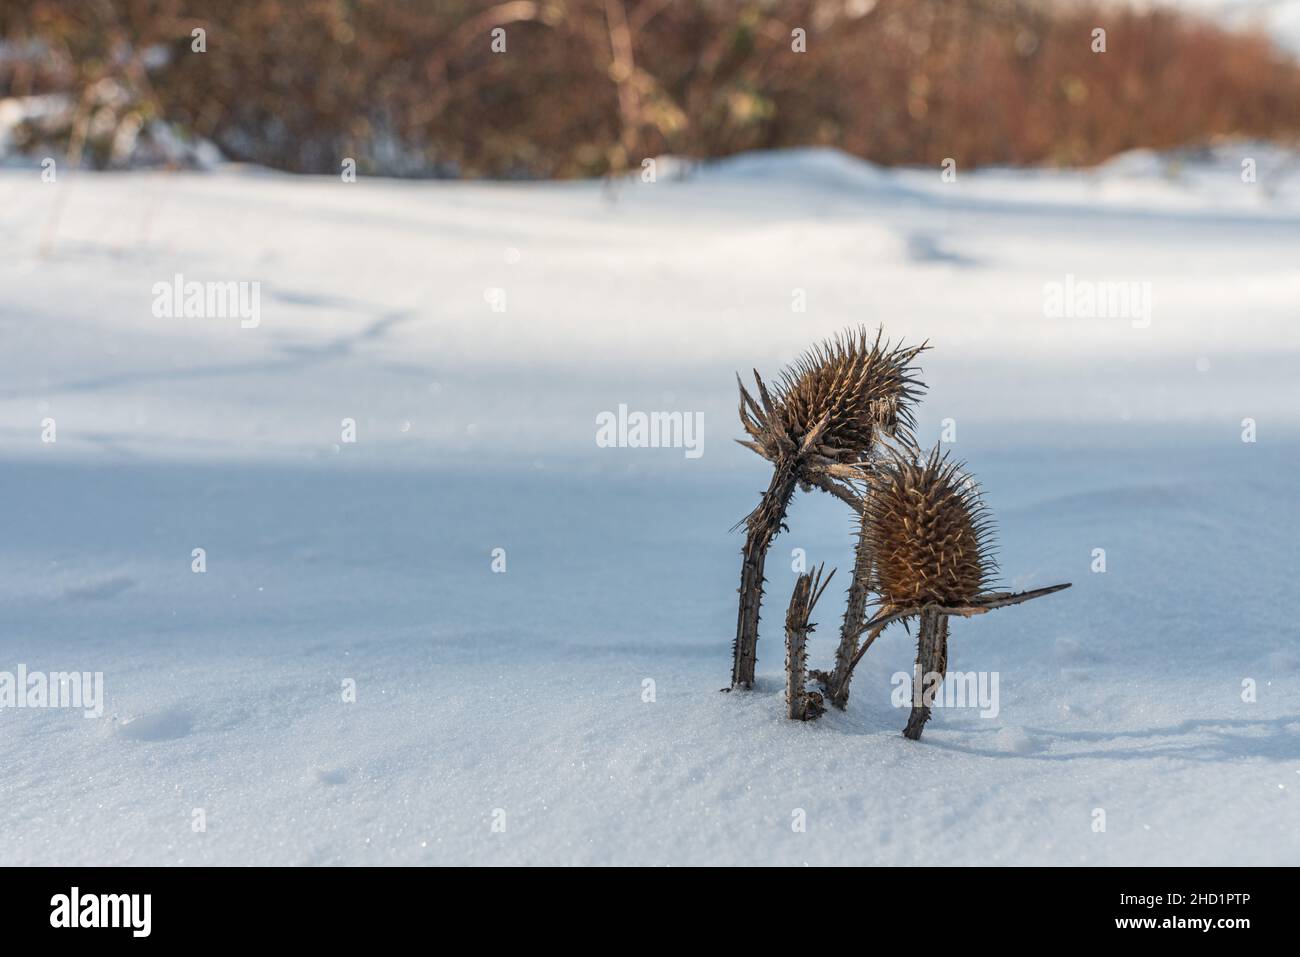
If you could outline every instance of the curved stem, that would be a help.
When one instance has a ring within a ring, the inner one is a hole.
[[[833,705],[842,711],[846,708],[849,692],[849,681],[851,674],[851,664],[857,650],[858,628],[865,621],[869,587],[871,552],[867,526],[868,518],[866,513],[862,510],[855,554],[855,560],[839,642],[836,652],[834,668],[827,683]]]
[[[746,542],[743,550],[736,639],[733,644],[733,665],[731,687],[741,689],[753,688],[759,620],[763,591],[765,556],[771,542],[780,530],[797,483],[791,468],[782,468],[777,470],[759,505],[746,521]]]

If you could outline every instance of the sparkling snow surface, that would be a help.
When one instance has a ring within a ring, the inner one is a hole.
[[[0,864],[750,863],[1041,864],[1300,863],[1300,653],[1296,613],[1300,448],[1300,179],[1280,156],[1245,148],[1192,162],[1133,154],[1089,174],[886,172],[826,151],[744,156],[679,179],[666,161],[655,184],[463,184],[296,178],[266,173],[68,175],[44,185],[37,169],[0,172],[0,671],[103,671],[106,703],[98,720],[68,709],[0,709]],[[728,531],[768,483],[766,464],[738,445],[734,372],[774,374],[814,340],[859,321],[912,341],[929,339],[919,437],[930,445],[949,424],[998,521],[1004,585],[1075,584],[1068,592],[952,626],[950,669],[998,673],[999,713],[939,708],[920,743],[903,739],[889,679],[911,667],[912,640],[900,626],[888,631],[860,667],[848,711],[803,725],[782,718],[783,620],[794,548],[841,569],[818,610],[810,662],[830,663],[852,557],[848,510],[822,493],[800,495],[769,555],[757,692],[721,695],[729,674],[741,537]],[[260,320],[154,317],[153,286],[179,274],[196,281],[260,281]],[[596,416],[619,408],[704,413],[704,450],[597,447]],[[1046,317],[1044,284],[1076,280],[1151,283],[1151,320]],[[1258,158],[1259,183],[1240,182],[1243,156]],[[191,572],[193,549],[206,549],[207,573]]]

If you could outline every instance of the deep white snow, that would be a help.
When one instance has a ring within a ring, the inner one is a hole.
[[[344,182],[260,173],[67,175],[48,185],[36,169],[0,172],[0,671],[103,671],[107,702],[98,720],[69,709],[0,708],[0,864],[293,863],[943,864],[1300,863],[1300,650],[1294,613],[1300,425],[1300,180],[1287,156],[1250,145],[1192,157],[1128,156],[1088,173],[884,171],[828,151],[746,156],[647,185]],[[826,495],[801,495],[771,553],[756,693],[726,695],[741,537],[727,530],[755,504],[767,467],[738,445],[734,372],[774,374],[813,341],[857,322],[931,344],[919,436],[929,445],[949,424],[999,523],[1004,584],[1015,588],[1073,580],[1071,591],[952,626],[951,669],[999,674],[999,713],[940,708],[919,744],[902,739],[889,677],[911,667],[911,638],[891,629],[860,668],[849,709],[804,726],[782,718],[782,624],[795,548],[841,569],[818,610],[812,664],[829,663],[851,562],[850,516]],[[704,451],[598,447],[596,416],[619,408],[704,413]],[[155,318],[153,285],[179,274],[196,281],[261,281],[260,318]],[[1045,316],[1045,285],[1074,280],[1151,283],[1151,321]],[[1257,158],[1259,182],[1241,182],[1241,158]],[[206,549],[207,573],[191,572],[192,549]]]

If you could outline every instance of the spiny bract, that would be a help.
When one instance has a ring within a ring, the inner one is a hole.
[[[936,448],[919,461],[915,453],[891,450],[875,464],[867,479],[868,489],[865,504],[868,513],[874,569],[874,589],[880,596],[882,606],[898,609],[936,603],[945,606],[961,606],[974,601],[987,592],[997,567],[992,558],[992,522],[980,498],[977,484]]]
[[[740,420],[753,441],[742,443],[776,464],[797,456],[814,467],[852,464],[865,460],[873,449],[877,431],[910,442],[914,424],[912,406],[924,388],[910,363],[927,345],[911,347],[882,342],[882,332],[871,335],[865,326],[844,332],[810,349],[783,373],[771,393],[755,372],[761,407],[741,385]]]

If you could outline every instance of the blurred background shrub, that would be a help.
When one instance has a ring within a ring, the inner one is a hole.
[[[355,157],[360,172],[404,176],[574,177],[618,172],[660,153],[713,157],[756,148],[828,144],[882,164],[1043,164],[1089,165],[1132,147],[1167,148],[1234,136],[1293,141],[1300,130],[1300,66],[1262,34],[1236,33],[1168,9],[1064,0],[512,0],[498,3],[455,0],[0,0],[0,153],[54,154],[86,166],[201,165],[223,155],[290,171],[338,174],[342,157]],[[1095,27],[1106,29],[1106,53],[1092,52]],[[806,53],[792,50],[794,30],[806,31]],[[194,52],[193,30],[205,30],[206,52]],[[505,53],[491,49],[495,29],[505,30]]]

